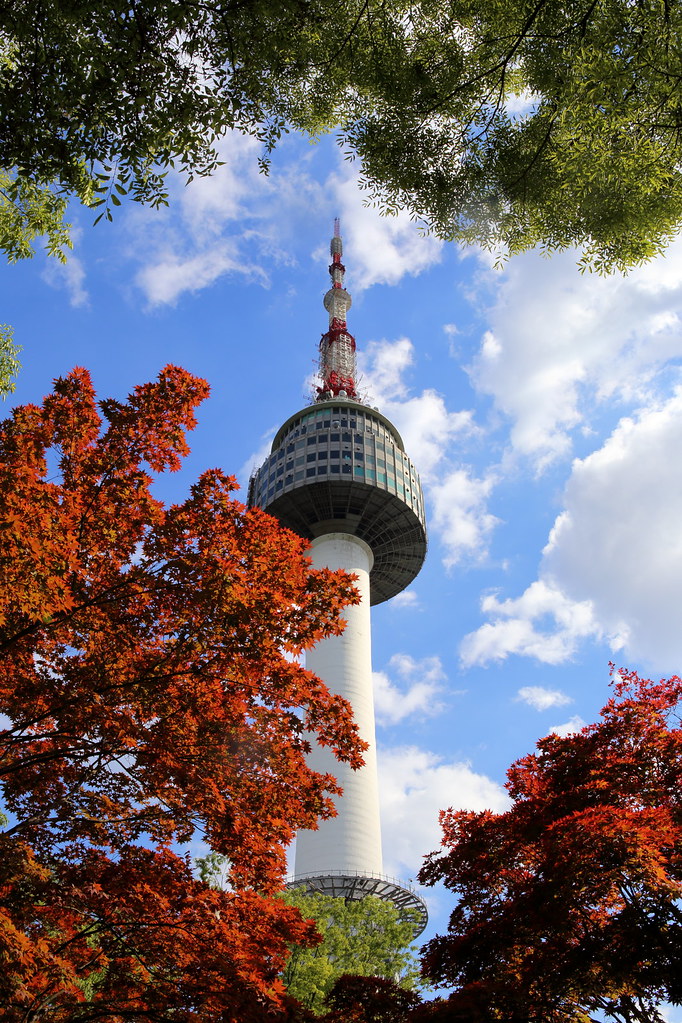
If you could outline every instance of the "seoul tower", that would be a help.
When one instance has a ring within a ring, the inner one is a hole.
[[[383,875],[372,680],[370,606],[386,601],[407,587],[420,571],[426,552],[424,501],[419,476],[405,452],[401,435],[385,416],[362,401],[357,392],[356,343],[346,326],[351,297],[345,289],[340,230],[337,218],[331,243],[330,287],[323,299],[330,323],[319,344],[319,384],[315,401],[287,419],[275,436],[269,457],[250,479],[248,502],[275,516],[283,524],[311,542],[309,554],[315,568],[341,569],[356,575],[362,602],[344,609],[347,625],[343,635],[323,640],[307,653],[305,666],[350,703],[362,738],[369,744],[364,767],[355,771],[335,760],[330,751],[315,744],[308,760],[311,769],[336,776],[344,793],[335,799],[337,816],[297,835],[295,873],[290,885],[350,900],[373,895],[392,902],[402,915],[407,909],[413,914],[415,937],[427,926],[426,908],[420,897],[408,887]]]

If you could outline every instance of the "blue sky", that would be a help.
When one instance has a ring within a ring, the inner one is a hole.
[[[548,259],[531,252],[496,269],[490,256],[430,239],[406,216],[383,218],[363,204],[356,165],[344,162],[331,139],[313,147],[293,137],[282,144],[267,179],[257,173],[257,144],[235,137],[223,143],[223,165],[215,176],[186,187],[173,180],[171,207],[159,212],[123,205],[112,224],[91,225],[92,215],[74,209],[75,249],[65,268],[38,254],[32,261],[2,268],[3,321],[14,325],[24,364],[11,404],[40,400],[56,377],[81,364],[91,369],[99,395],[121,397],[172,361],[208,379],[212,389],[190,441],[193,452],[180,473],[160,479],[157,492],[167,500],[180,499],[201,470],[218,465],[245,482],[280,424],[308,400],[318,339],[327,326],[321,299],[328,286],[328,245],[334,216],[341,216],[347,286],[354,299],[348,322],[360,349],[364,390],[400,430],[424,484],[430,530],[428,562],[410,590],[372,613],[386,873],[413,879],[424,854],[438,845],[437,810],[444,806],[503,809],[505,769],[553,727],[563,732],[593,720],[608,696],[608,660],[658,676],[673,673],[682,664],[682,471],[682,391],[680,384],[682,281],[682,243],[674,242],[664,257],[626,277],[580,276],[573,253]],[[428,892],[433,928],[444,928],[450,898]]]

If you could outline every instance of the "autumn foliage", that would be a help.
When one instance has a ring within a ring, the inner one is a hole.
[[[512,808],[502,814],[447,811],[441,815],[444,851],[430,855],[421,873],[422,883],[444,882],[458,897],[447,934],[433,939],[425,948],[424,969],[435,981],[457,988],[449,998],[417,1010],[415,1020],[523,1023],[584,1023],[598,1013],[612,1019],[645,1023],[662,1019],[657,1008],[662,1002],[682,1003],[682,732],[682,680],[676,677],[656,683],[623,670],[614,674],[614,693],[597,723],[564,738],[552,734],[539,743],[537,752],[516,762],[508,773]]]
[[[315,775],[305,766],[306,728],[355,764],[362,752],[347,706],[291,657],[340,627],[339,611],[357,598],[348,577],[309,569],[302,541],[259,511],[247,511],[232,498],[233,481],[217,470],[204,473],[183,503],[166,508],[153,496],[151,473],[177,469],[187,449],[184,433],[195,425],[193,409],[207,395],[207,384],[171,366],[154,383],[137,388],[125,403],[109,400],[96,404],[89,376],[80,368],[59,382],[41,406],[21,406],[0,428],[0,713],[0,766],[6,826],[0,837],[0,1004],[7,1022],[163,1021],[258,1021],[278,1004],[287,944],[315,941],[313,926],[272,893],[282,886],[286,847],[296,830],[331,812],[332,777]],[[232,891],[217,891],[197,879],[179,849],[199,837],[229,859]]]

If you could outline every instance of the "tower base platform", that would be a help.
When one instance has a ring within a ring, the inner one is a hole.
[[[409,915],[413,926],[413,938],[417,938],[424,930],[428,922],[428,914],[425,902],[413,889],[402,884],[396,879],[377,874],[329,871],[295,876],[287,879],[287,889],[298,889],[351,901],[359,900],[367,896],[373,896],[393,903],[402,919]]]

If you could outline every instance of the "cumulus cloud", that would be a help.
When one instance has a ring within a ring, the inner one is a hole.
[[[402,401],[386,400],[380,405],[386,414],[398,425],[407,450],[418,467],[423,479],[430,480],[435,476],[441,462],[450,453],[448,449],[455,438],[473,432],[473,415],[470,410],[448,411],[443,396],[431,389],[426,389],[421,394],[410,397]]]
[[[360,189],[357,175],[344,167],[342,173],[332,175],[326,186],[335,198],[340,210],[345,249],[352,272],[349,277],[353,290],[360,291],[377,283],[396,284],[405,274],[416,275],[440,260],[443,242],[431,235],[425,234],[405,211],[393,216],[382,216],[374,207],[364,205],[368,194]]]
[[[476,478],[466,466],[447,473],[441,481],[430,486],[430,495],[433,505],[432,525],[439,533],[445,549],[444,564],[450,569],[465,558],[476,561],[482,560],[487,553],[490,536],[499,520],[488,511],[487,502],[496,481],[492,474],[482,479]]]
[[[586,726],[586,722],[578,715],[574,715],[566,722],[562,724],[551,726],[550,732],[562,737],[578,732]]]
[[[656,383],[656,374],[668,359],[682,355],[682,329],[678,312],[682,303],[682,239],[670,245],[666,255],[627,276],[579,275],[572,252],[545,259],[535,252],[511,259],[500,279],[495,302],[488,315],[489,327],[469,372],[478,391],[492,396],[497,407],[511,420],[510,442],[514,451],[531,459],[539,470],[552,461],[571,453],[573,431],[589,427],[593,409],[607,397],[630,402],[646,402]]]
[[[254,236],[254,224],[249,222],[273,189],[272,183],[257,173],[258,141],[231,131],[218,144],[219,157],[223,162],[210,177],[197,177],[186,186],[179,175],[169,175],[170,208],[162,211],[136,207],[128,211],[125,222],[129,258],[139,266],[134,280],[151,306],[174,305],[183,294],[198,292],[226,274],[234,273],[268,282],[265,273],[255,262],[251,253],[247,256],[245,242]]]
[[[257,159],[261,147],[257,140],[232,131],[216,144],[221,164],[210,176],[196,178],[186,186],[178,174],[169,176],[171,207],[167,211],[132,210],[126,216],[126,232],[130,240],[128,256],[140,266],[134,280],[152,306],[175,304],[183,294],[197,292],[227,274],[238,274],[267,283],[267,268],[274,260],[285,264],[293,260],[281,238],[293,235],[297,221],[310,215],[310,210],[338,209],[342,218],[344,243],[353,272],[351,286],[356,292],[377,283],[395,284],[406,274],[417,274],[439,260],[443,242],[423,235],[406,214],[386,218],[364,205],[357,177],[345,168],[319,183],[309,171],[309,156],[299,150],[294,160],[283,148],[267,177],[259,173]]]
[[[407,718],[418,716],[430,716],[439,712],[443,705],[440,698],[446,678],[440,659],[436,657],[428,657],[418,661],[403,652],[392,656],[388,664],[388,670],[383,672],[373,672],[375,708],[378,725],[393,725]]]
[[[322,186],[308,173],[306,158],[279,162],[268,177],[259,173],[257,159],[261,147],[258,141],[235,132],[228,132],[216,145],[221,164],[209,177],[198,177],[186,186],[179,174],[169,176],[170,207],[166,210],[130,209],[125,218],[128,257],[139,267],[134,280],[151,306],[174,305],[185,293],[197,293],[225,275],[238,275],[268,285],[270,268],[274,261],[282,265],[294,261],[281,237],[291,236],[296,219],[321,206]]]
[[[395,595],[392,599],[390,605],[392,609],[416,609],[421,608],[417,592],[411,589],[406,589]]]
[[[589,599],[599,626],[615,638],[628,657],[642,659],[662,671],[678,671],[682,665],[682,634],[679,609],[682,605],[682,476],[679,455],[682,445],[682,388],[665,402],[622,420],[602,447],[584,459],[576,460],[564,494],[564,509],[557,518],[543,555],[543,571],[552,575],[572,600]]]
[[[53,258],[48,259],[41,275],[43,280],[50,286],[57,289],[65,289],[69,297],[70,305],[77,308],[87,305],[89,300],[89,295],[85,285],[86,273],[82,262],[76,255],[70,253],[65,264]],[[81,232],[75,229],[72,233],[74,242],[79,240]]]
[[[258,448],[247,458],[238,471],[237,476],[241,489],[246,491],[250,477],[263,463],[270,453],[277,427],[273,427],[262,435],[261,442]]]
[[[572,702],[571,698],[559,690],[552,690],[539,686],[525,686],[518,690],[516,699],[521,702],[525,703],[538,711],[542,711],[554,707],[567,705]]]
[[[601,637],[601,630],[595,618],[592,603],[588,600],[580,602],[570,600],[554,583],[540,579],[531,584],[519,598],[499,600],[496,594],[487,594],[481,601],[482,611],[493,619],[463,638],[460,648],[460,655],[463,666],[484,665],[492,661],[501,662],[511,654],[530,656],[544,663],[557,664],[567,660],[575,651],[579,640],[589,637]]]
[[[379,749],[378,762],[384,860],[384,870],[393,876],[414,877],[425,855],[440,846],[441,834],[438,818],[440,810],[450,808],[476,810],[490,809],[500,812],[508,808],[510,800],[503,787],[483,774],[476,773],[468,762],[448,761],[429,751],[413,746]]]
[[[234,242],[222,242],[205,248],[191,256],[184,258],[178,253],[170,252],[164,254],[158,253],[154,261],[143,267],[136,276],[136,282],[145,294],[151,306],[176,304],[179,297],[186,292],[194,293],[205,288],[230,271],[238,272],[247,278],[260,280],[264,284],[268,283],[267,275],[259,266],[242,261]]]
[[[449,568],[466,558],[480,561],[487,552],[489,538],[498,520],[488,510],[488,501],[497,479],[492,472],[480,480],[468,465],[455,464],[454,446],[463,438],[479,433],[471,410],[449,411],[442,395],[430,388],[416,395],[411,393],[406,379],[414,360],[414,349],[410,339],[402,337],[394,341],[382,340],[369,343],[363,365],[363,373],[373,398],[399,429],[411,458],[419,468],[427,499],[432,505],[431,526],[439,534],[445,549],[444,561]]]
[[[682,602],[682,471],[678,460],[682,444],[682,388],[666,401],[622,419],[601,447],[588,456],[574,461],[563,499],[564,507],[555,521],[542,557],[538,578],[517,598],[501,599],[495,594],[485,596],[480,607],[490,620],[463,640],[460,651],[464,665],[500,661],[511,654],[530,656],[553,665],[571,657],[580,642],[590,638],[607,641],[613,651],[630,660],[643,661],[659,672],[679,671],[682,660],[682,635],[679,612]]]

